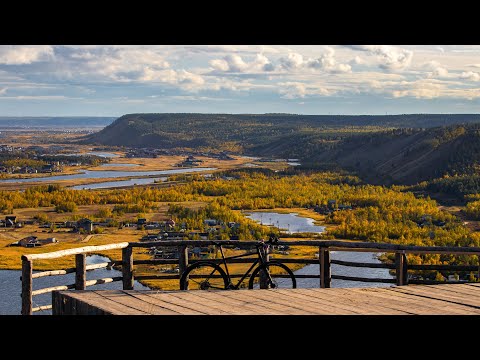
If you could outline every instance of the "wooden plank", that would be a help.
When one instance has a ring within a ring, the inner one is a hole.
[[[443,290],[462,292],[470,294],[474,296],[479,296],[480,298],[480,289],[474,286],[472,287],[466,285],[474,285],[472,284],[438,284],[440,285],[436,285],[428,286],[428,288],[433,287],[431,288],[440,289],[445,289]]]
[[[32,275],[32,279],[34,279],[49,276],[66,275],[64,274],[72,273],[76,271],[76,268],[68,268],[70,269],[61,270],[57,270],[47,271],[36,273]]]
[[[291,298],[285,298],[285,296],[278,292],[278,294],[268,290],[262,291],[255,290],[253,291],[250,290],[249,292],[253,294],[256,300],[263,300],[270,303],[275,304],[281,305],[286,307],[286,314],[308,314],[312,315],[319,314],[325,314],[325,311],[321,311],[318,309],[315,310],[309,307],[304,304],[300,304],[299,300],[298,302],[293,302]],[[247,291],[249,290],[242,290]]]
[[[243,300],[237,298],[224,296],[225,291],[192,291],[191,293],[201,297],[207,299],[218,302],[219,303],[226,304],[237,309],[242,308],[247,314],[256,315],[262,315],[270,312],[268,308],[261,306],[257,305],[253,305]]]
[[[228,314],[227,312],[221,311],[212,307],[211,308],[208,304],[204,304],[193,301],[192,302],[188,295],[188,291],[174,291],[170,292],[164,292],[150,295],[167,302],[180,306],[206,314],[211,315],[217,315]]]
[[[132,290],[128,291],[124,291],[132,296],[136,297],[147,303],[170,310],[174,311],[181,315],[204,315],[204,313],[177,305],[164,301],[156,297],[150,295],[151,291],[141,291]]]
[[[75,288],[75,284],[70,284],[68,285],[63,285],[52,287],[40,289],[33,291],[32,292],[32,296],[34,296],[50,292],[57,291],[66,290]]]
[[[340,295],[336,293],[337,288],[332,288],[327,291],[315,291],[319,289],[297,289],[299,292],[311,297],[320,299],[323,301],[330,301],[334,302],[336,307],[342,307],[349,311],[353,311],[357,314],[367,314],[378,315],[383,313],[377,309],[360,304],[356,301],[340,294]]]
[[[404,285],[404,280],[403,275],[404,277],[403,267],[404,269],[403,261],[403,257],[401,253],[396,253],[395,256],[395,266],[396,286],[400,286]]]
[[[394,301],[401,301],[399,302],[407,301],[412,310],[416,311],[420,314],[478,314],[477,310],[460,305],[445,302],[445,301],[434,299],[429,299],[413,295],[407,293],[394,291],[393,289],[376,289],[375,294],[384,294]]]
[[[148,313],[137,309],[131,306],[120,303],[112,296],[107,297],[108,293],[106,294],[102,293],[105,291],[87,291],[86,294],[90,296],[89,301],[85,303],[93,304],[96,306],[100,305],[99,307],[110,312],[114,314],[118,313],[120,315],[144,315]],[[120,294],[119,293],[118,298],[126,295]],[[82,300],[82,298],[77,298],[78,300]]]
[[[382,299],[383,300],[375,300],[381,303],[385,303],[394,308],[405,311],[411,314],[426,315],[434,315],[443,314],[445,305],[445,304],[438,301],[434,302],[430,301],[406,294],[401,294],[404,296],[397,296],[398,293],[390,291],[386,289],[373,288],[369,290],[369,296]],[[466,314],[465,309],[463,308],[454,309],[450,308],[448,312],[454,314]],[[360,292],[367,289],[351,289],[355,292]],[[467,312],[472,314],[475,312]]]
[[[22,259],[22,290],[21,294],[22,302],[21,315],[32,315],[32,295],[33,297],[32,290],[32,261],[28,259]]]
[[[33,308],[32,307],[32,312],[44,311],[52,309],[52,305],[43,305],[45,306],[40,306]]]
[[[328,314],[338,315],[339,314],[345,314],[350,315],[359,314],[362,313],[338,304],[332,301],[325,299],[320,299],[319,297],[315,297],[307,295],[301,293],[297,290],[293,291],[286,289],[275,289],[275,291],[283,293],[287,295],[292,298],[292,301],[296,301],[298,299],[310,302],[316,304],[317,307],[321,309],[326,309],[328,312]]]
[[[349,291],[345,292],[342,290],[351,290],[349,289],[344,289],[336,288],[328,291],[328,295],[336,302],[341,303],[357,310],[362,314],[383,314],[400,315],[404,315],[408,314],[407,312],[393,309],[390,307],[382,305],[375,303],[374,299],[370,298],[367,294],[361,295],[356,295]],[[318,294],[318,289],[304,289],[309,291],[312,296]]]
[[[317,314],[325,315],[348,314],[359,314],[359,312],[352,311],[351,309],[345,308],[337,307],[335,303],[327,300],[322,299],[321,301],[317,298],[298,293],[296,290],[282,289],[270,289],[274,293],[270,296],[277,297],[281,297],[286,300],[303,308],[308,310],[313,311]]]
[[[444,312],[448,312],[450,308],[451,309],[458,309],[459,306],[465,310],[479,314],[480,314],[480,307],[471,303],[468,298],[448,294],[444,292],[436,292],[432,290],[423,291],[418,289],[413,290],[408,288],[406,289],[402,287],[401,289],[397,288],[391,289],[394,291],[401,292],[408,295],[420,297],[425,299],[436,300],[442,301],[444,305],[440,307]],[[427,302],[427,300],[424,301]]]
[[[86,281],[86,287],[92,286],[95,285],[109,283],[118,281],[122,281],[123,278],[120,275],[119,277],[105,278],[103,278],[91,280]]]
[[[143,312],[147,314],[158,315],[178,315],[179,313],[171,310],[164,307],[159,306],[150,302],[146,302],[143,300],[133,295],[126,291],[117,290],[106,293],[102,293],[102,295],[110,300],[121,304],[138,310]]]
[[[26,255],[22,255],[22,260],[50,259],[62,257],[69,255],[74,255],[84,253],[89,253],[108,250],[119,249],[127,247],[130,244],[127,242],[118,243],[98,246],[90,246],[78,248],[64,250],[48,253],[34,254]]]
[[[85,290],[86,288],[86,256],[83,252],[82,254],[79,254],[75,255],[76,268],[75,285],[75,290]]]
[[[77,291],[73,292],[61,292],[61,295],[67,299],[73,299],[72,304],[75,305],[75,302],[83,303],[87,305],[91,308],[97,308],[101,310],[106,314],[117,315],[142,315],[146,314],[146,313],[121,304],[115,302],[103,296],[100,291]],[[66,311],[72,314],[84,315],[87,314],[84,309],[81,313],[77,312],[76,308],[68,309],[67,307]]]
[[[480,309],[480,292],[473,293],[465,292],[461,289],[455,290],[450,287],[455,285],[448,286],[443,285],[444,288],[434,288],[435,285],[431,286],[428,286],[428,289],[423,289],[423,287],[417,287],[414,289],[408,289],[410,293],[417,295],[427,296],[447,301],[470,306]]]
[[[468,287],[463,284],[451,284],[447,285],[443,284],[441,285],[414,286],[409,287],[409,291],[425,291],[434,293],[455,294],[459,295],[463,294],[464,296],[473,297],[480,297],[480,291],[473,287]]]
[[[270,299],[266,300],[258,297],[257,293],[264,290],[238,290],[234,291],[225,291],[225,296],[232,297],[236,299],[241,299],[253,305],[258,306],[262,306],[265,308],[269,309],[269,312],[264,314],[273,313],[277,315],[300,315],[313,314],[308,312],[293,308],[290,306],[279,303]]]
[[[267,301],[272,301],[286,305],[304,311],[318,315],[324,315],[331,314],[331,312],[328,308],[328,306],[323,305],[321,306],[317,303],[306,299],[294,298],[283,292],[279,291],[279,289],[271,289],[266,292],[262,292],[258,293],[259,297],[264,299]],[[289,292],[296,292],[293,290],[286,290]]]
[[[170,293],[174,296],[177,296],[192,303],[194,303],[202,306],[206,306],[210,309],[214,310],[213,314],[220,314],[218,315],[227,314],[231,315],[238,314],[244,312],[242,310],[234,306],[230,303],[228,306],[223,303],[218,303],[218,301],[212,299],[208,299],[204,297],[198,296],[197,292],[204,292],[202,291],[187,291],[180,294]],[[228,298],[225,298],[225,301],[228,301]]]
[[[186,270],[188,266],[188,250],[187,246],[180,246],[179,249],[179,257],[178,261],[179,271],[179,276],[181,276]],[[190,278],[186,277],[185,282],[186,285],[185,290],[189,290],[189,279]],[[179,283],[179,290],[180,288],[180,281]]]
[[[133,262],[133,251],[132,247],[126,247],[122,249],[122,266],[123,286],[123,290],[133,290],[134,288]]]
[[[258,314],[260,312],[254,311],[250,308],[245,306],[247,303],[231,298],[223,296],[216,294],[210,295],[211,291],[192,291],[188,293],[198,299],[198,303],[208,303],[210,306],[226,312],[233,315],[251,315]]]
[[[333,259],[330,261],[332,265],[333,264],[350,267],[372,268],[380,268],[391,269],[395,269],[395,265],[394,264],[374,263],[366,263],[354,262],[339,260],[335,260]]]
[[[480,287],[480,283],[469,283],[465,284],[465,285],[477,287]]]

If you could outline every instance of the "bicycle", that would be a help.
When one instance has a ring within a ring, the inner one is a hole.
[[[211,243],[219,248],[225,270],[215,263],[208,260],[203,260],[188,266],[181,276],[180,281],[180,290],[237,290],[241,288],[244,280],[250,275],[248,286],[249,289],[260,288],[296,288],[296,280],[292,271],[285,265],[279,262],[267,260],[268,248],[272,245],[278,242],[278,238],[271,236],[267,242],[263,241],[259,241],[256,245],[256,252],[258,257],[246,272],[241,277],[237,284],[233,284],[231,275],[228,269],[227,260],[251,256],[256,253],[248,252],[240,255],[225,257],[223,250],[222,245],[213,241]]]

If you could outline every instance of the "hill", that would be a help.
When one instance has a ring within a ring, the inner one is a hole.
[[[340,168],[356,172],[369,183],[393,184],[411,184],[440,177],[446,174],[460,174],[473,173],[480,160],[480,115],[435,115],[347,116],[299,115],[279,114],[249,115],[210,114],[133,114],[123,116],[102,130],[85,138],[85,142],[98,144],[137,147],[177,148],[226,150],[253,155],[300,159],[305,166],[316,168]]]
[[[169,148],[180,147],[189,148],[210,147],[246,151],[253,147],[277,141],[282,141],[283,137],[317,134],[324,133],[330,136],[338,135],[343,136],[345,131],[352,127],[361,127],[369,131],[375,131],[381,128],[424,128],[474,122],[480,122],[480,115],[456,114],[443,115],[439,114],[421,114],[380,116],[304,115],[282,114],[185,114],[179,113],[171,114],[130,114],[122,116],[101,131],[87,138],[86,142],[107,145],[142,147],[156,147]],[[341,134],[334,134],[337,130]]]

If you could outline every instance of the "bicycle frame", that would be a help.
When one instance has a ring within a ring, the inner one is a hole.
[[[264,254],[262,254],[261,249],[261,245],[257,246],[256,249],[257,258],[243,276],[242,276],[235,286],[233,283],[231,277],[228,270],[227,260],[231,259],[247,257],[252,255],[255,253],[249,253],[238,255],[233,256],[225,257],[223,250],[222,245],[216,245],[220,250],[220,251],[227,276],[228,280],[228,289],[239,289],[240,284],[247,278],[255,267],[260,263],[260,266],[265,264],[266,262]]]

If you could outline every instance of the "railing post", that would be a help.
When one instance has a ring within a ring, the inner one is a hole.
[[[179,275],[181,276],[188,266],[188,247],[185,245],[178,247],[179,257]],[[188,278],[186,278],[186,290],[188,290]]]
[[[22,303],[21,314],[24,315],[32,315],[32,260],[22,259],[22,291],[21,295],[22,299]]]
[[[403,283],[404,285],[408,285],[408,261],[405,253],[402,254],[403,268]]]
[[[403,254],[396,251],[395,256],[396,276],[396,285],[399,286],[403,286],[404,284],[404,264],[403,266],[404,261]]]
[[[268,277],[265,271],[264,270],[260,270],[259,275],[259,283],[260,289],[268,289]],[[270,258],[269,254],[269,250],[270,248],[269,247],[263,250],[264,252],[265,250],[265,261],[267,261],[268,262]]]
[[[133,290],[134,286],[133,263],[133,249],[130,245],[122,249],[122,270],[123,290]]]
[[[329,250],[322,247],[319,247],[319,251],[320,271],[320,287],[323,288],[330,288],[331,286],[331,273],[330,254]]]
[[[75,290],[85,290],[86,288],[86,255],[84,252],[83,254],[79,254],[75,255],[76,269],[75,286]]]

